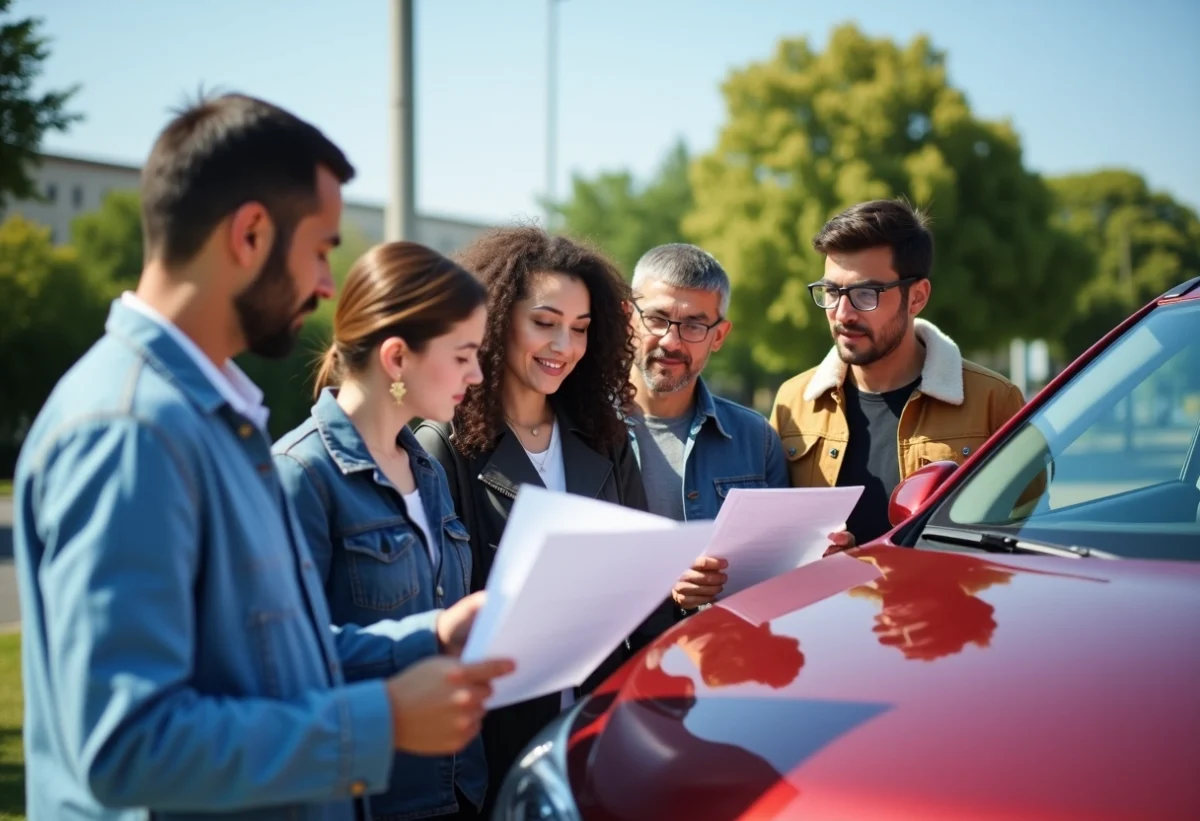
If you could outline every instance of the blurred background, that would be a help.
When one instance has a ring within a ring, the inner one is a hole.
[[[100,335],[109,300],[137,281],[142,255],[137,194],[139,166],[171,112],[202,89],[243,91],[273,101],[316,123],[346,150],[359,173],[346,192],[345,241],[335,260],[339,278],[362,250],[398,232],[451,254],[488,226],[531,220],[598,244],[629,274],[640,253],[661,242],[692,241],[714,253],[733,277],[733,336],[709,368],[715,390],[765,411],[780,381],[817,363],[831,344],[826,323],[804,289],[823,269],[809,241],[828,217],[860,199],[905,196],[931,213],[937,241],[933,301],[925,315],[956,339],[967,355],[1008,375],[1029,394],[1145,300],[1200,272],[1200,47],[1200,4],[1194,0],[819,3],[800,0],[339,0],[210,0],[202,4],[129,0],[0,0],[0,477],[10,476],[23,433],[60,374]],[[327,337],[331,305],[307,327],[301,349],[285,363],[241,362],[266,391],[275,436],[308,414],[312,359]],[[1200,400],[1200,388],[1181,374],[1121,412],[1155,426]],[[396,119],[395,94],[408,88],[406,116]],[[410,26],[395,10],[410,6]]]

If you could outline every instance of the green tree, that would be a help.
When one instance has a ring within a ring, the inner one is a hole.
[[[109,192],[104,198],[99,209],[81,215],[72,222],[71,231],[72,244],[77,251],[81,262],[98,282],[109,283],[114,295],[122,290],[135,288],[143,266],[143,241],[139,194],[135,191],[122,190]]]
[[[670,150],[648,183],[640,186],[628,171],[604,172],[591,179],[575,175],[570,199],[555,208],[561,219],[561,233],[594,242],[613,259],[628,277],[637,261],[644,252],[659,244],[686,241],[681,222],[694,203],[688,174],[689,155],[685,144],[679,140]]]
[[[105,295],[103,287],[90,278],[71,247],[55,247],[51,242],[49,229],[14,215],[0,225],[0,352],[0,383],[5,387],[0,393],[0,475],[11,475],[17,450],[28,426],[61,376],[101,334],[105,315]]]
[[[38,96],[32,90],[35,80],[40,76],[43,64],[49,54],[46,40],[38,32],[38,19],[7,20],[12,0],[0,0],[0,210],[4,209],[11,199],[31,199],[39,196],[29,169],[38,163],[38,154],[43,137],[48,130],[64,130],[82,115],[66,111],[66,105],[77,88],[46,92]]]
[[[804,38],[782,40],[771,58],[734,71],[722,85],[728,116],[715,148],[691,167],[696,208],[683,223],[687,233],[727,264],[737,296],[731,310],[736,327],[754,330],[753,359],[767,371],[783,376],[814,366],[830,347],[824,314],[813,305],[805,286],[821,277],[822,261],[810,241],[829,217],[858,201],[902,196],[931,212],[936,240],[933,299],[925,315],[968,349],[992,349],[1016,335],[1049,335],[1063,321],[1062,302],[1088,273],[1088,259],[1076,243],[1049,226],[1051,199],[1046,183],[1023,167],[1019,139],[1010,124],[974,118],[964,94],[949,83],[944,55],[921,36],[902,46],[886,39],[870,39],[852,24],[835,29],[824,52],[815,51]]]
[[[1070,306],[1074,309],[1063,337],[1067,355],[1077,356],[1136,309],[1178,283],[1200,275],[1200,222],[1195,211],[1160,192],[1152,192],[1141,176],[1126,170],[1107,169],[1089,173],[1066,176],[1049,180],[1056,199],[1055,222],[1083,243],[1095,259],[1094,275],[1079,290]]]

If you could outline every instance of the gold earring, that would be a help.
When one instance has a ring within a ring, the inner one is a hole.
[[[391,383],[389,390],[397,405],[402,404],[407,389],[401,378],[397,377],[397,379]]]

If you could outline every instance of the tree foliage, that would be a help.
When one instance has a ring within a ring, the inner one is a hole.
[[[1087,274],[1088,258],[1076,242],[1050,227],[1051,197],[1043,180],[1023,168],[1020,141],[1009,123],[984,121],[973,116],[965,95],[949,83],[944,54],[920,36],[903,47],[887,39],[871,39],[851,24],[835,29],[824,52],[815,51],[804,38],[782,40],[771,58],[734,71],[722,86],[728,117],[714,149],[697,160],[692,169],[696,209],[684,220],[685,231],[724,262],[734,281],[735,298],[731,311],[736,326],[753,330],[753,359],[772,373],[787,374],[816,365],[830,343],[824,316],[812,303],[805,286],[822,275],[822,261],[810,241],[828,218],[858,201],[903,196],[931,213],[936,241],[933,300],[925,315],[968,349],[993,348],[1016,335],[1043,335],[1062,322],[1062,301]]]
[[[45,133],[52,130],[64,130],[82,115],[66,111],[66,105],[77,89],[48,91],[40,95],[33,93],[33,86],[49,53],[46,39],[39,34],[39,20],[32,18],[13,20],[7,19],[12,0],[0,0],[0,210],[4,209],[11,199],[31,199],[38,196],[30,169],[38,160],[38,153]]]
[[[1136,309],[1175,285],[1200,274],[1200,222],[1195,211],[1163,193],[1151,191],[1142,176],[1126,170],[1106,169],[1090,173],[1064,176],[1050,181],[1057,203],[1055,222],[1085,245],[1094,260],[1094,273],[1068,304],[1072,317],[1062,337],[1068,355],[1078,355]]]
[[[666,243],[686,241],[681,224],[683,218],[693,205],[692,189],[688,177],[689,155],[685,144],[679,140],[667,154],[649,182],[640,186],[628,171],[604,172],[591,179],[575,175],[570,199],[557,207],[563,233],[595,243],[630,277],[639,257],[653,246]]]
[[[10,475],[19,441],[59,378],[102,332],[106,299],[103,287],[89,276],[71,247],[55,247],[50,241],[50,230],[15,215],[0,223],[0,352],[0,383],[5,387],[0,393],[0,475]]]
[[[97,281],[108,283],[114,293],[135,287],[143,265],[143,239],[139,196],[136,191],[116,190],[106,194],[99,209],[81,215],[72,222],[71,241],[81,260]]]

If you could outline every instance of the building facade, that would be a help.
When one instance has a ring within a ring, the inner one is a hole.
[[[50,228],[52,241],[57,244],[69,243],[72,221],[81,214],[98,209],[109,191],[138,190],[140,182],[140,167],[57,154],[43,154],[40,166],[33,169],[33,176],[44,201],[29,200],[10,203],[5,213],[16,214]],[[463,248],[491,225],[441,217],[417,214],[414,240],[446,255]],[[342,219],[373,244],[384,240],[384,205],[360,201],[346,201]]]

